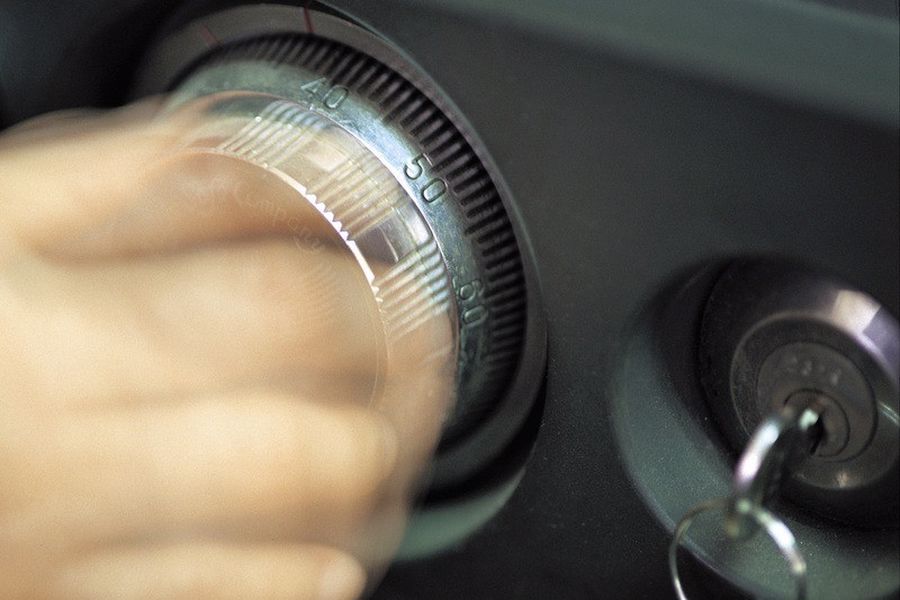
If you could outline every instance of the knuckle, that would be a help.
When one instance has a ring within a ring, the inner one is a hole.
[[[346,432],[346,465],[343,471],[351,475],[345,483],[349,495],[358,499],[367,499],[381,492],[396,469],[398,450],[398,441],[395,429],[385,417],[369,409],[349,420]]]

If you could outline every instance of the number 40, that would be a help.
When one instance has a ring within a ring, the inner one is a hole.
[[[345,86],[339,85],[331,85],[327,78],[323,77],[307,83],[301,86],[301,89],[317,99],[328,109],[335,109],[339,107],[349,95],[349,90]]]

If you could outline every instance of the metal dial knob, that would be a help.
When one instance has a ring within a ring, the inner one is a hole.
[[[167,70],[164,84],[171,89],[170,108],[207,101],[206,114],[219,114],[215,132],[197,132],[197,139],[213,136],[215,150],[283,173],[332,225],[356,257],[370,285],[381,318],[388,350],[425,320],[447,310],[455,323],[456,404],[443,429],[442,448],[453,448],[493,412],[516,373],[525,334],[526,298],[522,263],[512,226],[493,181],[472,145],[436,103],[396,71],[367,54],[342,43],[312,35],[283,33],[245,37],[233,43],[217,44],[178,69],[151,67],[154,77]]]

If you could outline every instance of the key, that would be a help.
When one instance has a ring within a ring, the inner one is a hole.
[[[778,492],[788,473],[813,452],[822,440],[823,431],[820,421],[821,410],[814,403],[803,406],[788,404],[781,411],[772,414],[759,425],[745,448],[735,468],[733,479],[731,501],[725,512],[725,531],[732,539],[745,540],[757,532],[757,521],[749,513],[754,507],[767,507]]]
[[[821,405],[814,401],[803,404],[790,403],[777,412],[771,414],[758,426],[741,455],[735,468],[730,496],[700,503],[685,514],[677,525],[669,549],[669,566],[674,588],[680,600],[687,600],[678,574],[677,551],[694,518],[705,511],[722,510],[724,514],[724,531],[732,540],[741,541],[749,540],[761,527],[770,536],[787,562],[796,585],[796,597],[800,600],[806,599],[806,562],[791,531],[783,521],[766,508],[776,496],[786,477],[823,441],[824,431],[821,421]]]

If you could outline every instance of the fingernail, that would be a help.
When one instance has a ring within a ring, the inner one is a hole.
[[[360,564],[354,559],[345,555],[339,555],[325,567],[320,582],[318,600],[355,600],[361,596],[365,585],[366,575]]]

